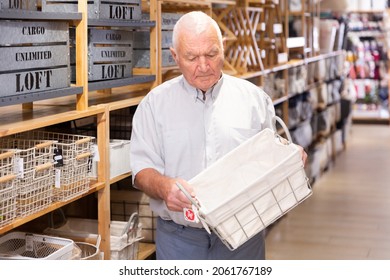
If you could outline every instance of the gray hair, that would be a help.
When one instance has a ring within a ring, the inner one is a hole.
[[[184,30],[190,31],[194,34],[198,35],[210,28],[210,26],[214,27],[217,34],[220,45],[223,49],[223,43],[221,31],[216,21],[209,16],[205,13],[200,11],[193,11],[183,15],[176,23],[173,30],[172,41],[172,45],[175,50],[177,50],[179,38],[180,33]]]

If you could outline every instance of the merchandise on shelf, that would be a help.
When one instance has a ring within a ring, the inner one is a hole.
[[[0,0],[0,11],[3,10],[5,11],[9,9],[10,10],[24,10],[37,11],[38,9],[38,0]]]
[[[349,17],[348,48],[347,61],[349,64],[349,72],[348,74],[354,88],[355,96],[355,103],[353,107],[353,113],[355,118],[371,118],[375,119],[388,118],[388,86],[387,45],[385,32],[386,14],[382,12],[362,13],[351,13]]]
[[[90,27],[88,30],[88,80],[93,81],[119,79],[128,78],[132,76],[133,62],[133,31],[114,29],[105,29]],[[72,81],[76,82],[76,60],[75,33],[72,27],[70,34],[72,44],[70,48],[71,72]]]
[[[88,0],[88,19],[103,19],[124,21],[133,20],[141,20],[141,0]],[[71,0],[42,0],[42,11],[47,12],[78,12],[78,5],[77,1]]]
[[[10,96],[22,94],[69,87],[70,83],[69,70],[70,66],[69,61],[69,26],[68,22],[56,21],[31,21],[20,20],[16,21],[0,21],[0,45],[5,46],[0,48],[0,84],[2,85],[0,89],[0,96]]]

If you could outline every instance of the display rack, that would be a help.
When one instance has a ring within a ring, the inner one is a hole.
[[[350,64],[349,77],[355,97],[355,101],[353,105],[353,122],[376,123],[389,123],[390,117],[389,113],[388,90],[388,85],[389,81],[388,76],[388,57],[387,34],[385,23],[386,11],[355,11],[348,14],[349,23],[348,26],[348,45],[347,49],[348,53],[347,59]]]
[[[78,201],[82,198],[96,195],[98,203],[97,215],[99,222],[98,232],[102,237],[100,248],[106,259],[110,258],[109,224],[110,220],[110,185],[131,176],[131,172],[111,179],[109,173],[109,163],[110,113],[116,110],[137,106],[150,89],[160,84],[164,81],[176,75],[180,74],[176,66],[162,67],[161,38],[162,38],[161,27],[162,13],[169,12],[179,13],[194,10],[201,10],[213,16],[213,10],[235,7],[237,1],[221,0],[186,1],[172,0],[143,0],[142,5],[142,11],[149,14],[149,20],[132,21],[126,23],[101,20],[87,20],[87,1],[78,1],[78,13],[52,13],[8,11],[0,11],[0,19],[19,19],[66,20],[72,23],[76,30],[76,82],[68,89],[23,96],[0,98],[1,111],[0,116],[0,137],[5,137],[18,133],[93,117],[100,160],[98,164],[98,178],[92,183],[88,192],[65,202],[55,202],[47,208],[32,215],[18,219],[0,228],[0,234],[4,234],[55,210]],[[143,68],[134,68],[133,77],[119,80],[88,82],[88,28],[92,26],[127,28],[133,30],[141,29],[150,31],[150,66]],[[274,65],[263,69],[248,69],[248,71],[236,74],[238,77],[249,80],[260,87],[264,88],[266,79],[273,75],[280,75],[283,86],[282,94],[272,98],[277,112],[287,124],[289,119],[289,99],[302,93],[291,94],[289,90],[289,70],[303,66],[314,65],[323,60],[336,58],[345,54],[341,51],[312,56],[278,65]],[[155,249],[154,244],[144,244],[140,243],[139,258],[144,259],[153,254]],[[314,81],[306,81],[305,89],[314,88],[326,81],[318,79]],[[328,138],[333,137],[329,133]]]

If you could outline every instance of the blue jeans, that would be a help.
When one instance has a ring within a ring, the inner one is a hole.
[[[233,251],[229,250],[213,232],[210,234],[203,229],[188,227],[176,224],[176,223],[158,218],[157,224],[156,245],[156,256],[157,260],[243,260],[265,260],[265,251],[264,232],[261,232]]]

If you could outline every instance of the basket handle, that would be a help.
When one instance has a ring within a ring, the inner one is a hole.
[[[81,144],[90,142],[92,139],[91,137],[86,137],[82,139],[80,139],[76,141],[75,142],[76,145],[80,145]]]
[[[17,176],[13,174],[9,174],[11,175],[8,175],[0,177],[0,183],[4,183],[9,181],[15,179]]]
[[[0,160],[7,158],[9,158],[13,156],[14,154],[14,152],[12,151],[6,151],[8,152],[1,153],[0,156]]]
[[[36,144],[35,147],[36,149],[40,149],[50,146],[54,144],[54,141],[45,141],[47,142]]]
[[[42,164],[35,167],[35,171],[38,172],[40,172],[44,170],[52,167],[53,165],[53,163],[51,162],[47,162],[49,163]]]
[[[273,121],[274,129],[275,133],[279,136],[277,132],[276,124],[277,122],[282,126],[283,130],[286,135],[289,142],[289,143],[293,143],[291,135],[287,126],[282,119],[278,116],[274,116],[274,123]]]
[[[85,152],[87,153],[83,153],[76,156],[76,160],[80,160],[84,158],[86,158],[92,155],[92,153],[90,152]]]
[[[192,197],[184,187],[178,182],[176,182],[176,185],[190,201],[193,205],[195,205],[199,210],[200,206],[199,204],[196,200],[195,201]]]

